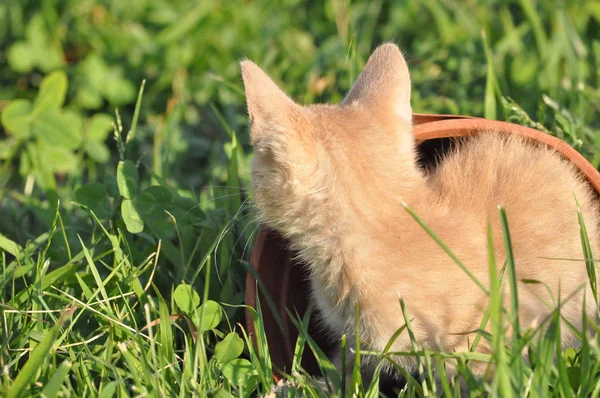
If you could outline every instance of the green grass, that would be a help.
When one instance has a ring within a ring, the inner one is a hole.
[[[580,151],[596,167],[600,166],[600,1],[594,0],[450,0],[305,2],[294,0],[242,2],[169,0],[112,1],[78,0],[5,0],[0,7],[0,396],[119,396],[253,396],[271,393],[288,397],[345,395],[347,385],[362,396],[377,397],[379,385],[363,383],[355,371],[347,384],[307,333],[308,317],[302,313],[295,322],[300,332],[291,373],[276,385],[271,376],[273,369],[263,331],[260,307],[252,311],[258,344],[254,347],[244,328],[244,285],[256,224],[250,205],[248,125],[238,61],[246,56],[259,64],[301,103],[339,101],[357,76],[375,45],[393,40],[402,47],[412,72],[414,111],[484,116],[526,125],[556,135]],[[469,353],[439,353],[414,345],[410,352],[362,352],[357,357],[375,356],[381,361],[417,355],[423,375],[415,377],[393,364],[408,380],[402,396],[458,395],[459,383],[435,383],[431,373],[445,374],[444,361],[453,360],[474,396],[600,396],[600,341],[590,333],[578,334],[582,348],[561,350],[560,339],[564,326],[557,311],[540,330],[521,329],[509,338],[501,332],[509,326],[519,328],[516,299],[503,309],[499,297],[501,283],[517,290],[506,215],[501,211],[508,258],[504,265],[489,251],[490,281],[477,281],[490,295],[490,305],[480,326],[493,332],[478,334]],[[325,380],[318,380],[303,371],[298,359],[307,350],[315,352]],[[582,264],[595,282],[596,270],[582,216]],[[493,362],[497,371],[485,382],[471,375],[469,361]],[[473,352],[483,338],[495,348],[491,355]],[[587,318],[589,329],[599,332],[597,322]],[[408,322],[398,333],[412,333]]]

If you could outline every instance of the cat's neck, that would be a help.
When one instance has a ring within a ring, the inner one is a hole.
[[[329,301],[339,303],[349,296],[356,294],[357,280],[360,276],[357,271],[367,257],[377,258],[378,245],[389,240],[382,239],[382,235],[393,234],[396,239],[398,233],[410,235],[410,229],[416,225],[402,205],[403,201],[420,212],[425,211],[427,192],[426,179],[422,172],[415,168],[406,167],[392,175],[372,176],[369,182],[350,184],[335,189],[317,205],[313,202],[307,202],[302,211],[303,216],[298,215],[286,232],[300,258],[308,265],[314,283],[318,284],[320,293],[329,296]],[[403,231],[404,225],[410,227]]]

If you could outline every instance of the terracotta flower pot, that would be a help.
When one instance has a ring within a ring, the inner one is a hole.
[[[304,315],[308,304],[310,287],[306,270],[298,261],[293,260],[294,256],[285,240],[275,232],[263,227],[256,238],[250,261],[263,285],[259,292],[266,336],[269,344],[271,359],[275,367],[286,372],[290,371],[298,332],[288,315],[288,308],[292,314]],[[448,147],[451,138],[475,135],[483,131],[494,131],[520,135],[545,144],[555,149],[575,164],[596,191],[600,193],[600,173],[579,153],[563,141],[540,131],[514,124],[464,116],[417,114],[413,114],[414,134],[425,163],[434,164],[436,154]],[[327,354],[333,345],[315,322],[311,321],[309,328],[310,335]],[[246,288],[246,304],[256,309],[256,281],[252,273],[248,273]],[[303,367],[310,373],[319,372],[309,347],[304,350]],[[269,295],[282,322],[283,330],[278,324],[273,312],[264,297],[265,292]],[[253,320],[248,311],[246,316],[247,332],[254,334]]]

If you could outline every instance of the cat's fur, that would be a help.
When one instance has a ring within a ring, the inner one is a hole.
[[[506,207],[515,254],[518,280],[529,279],[543,282],[553,291],[551,298],[545,285],[518,283],[521,324],[535,327],[552,311],[548,306],[575,294],[562,305],[562,314],[576,326],[580,326],[584,291],[589,315],[595,309],[584,262],[563,259],[583,259],[575,195],[582,208],[594,253],[599,253],[598,210],[590,188],[570,163],[551,150],[515,137],[491,133],[468,139],[444,157],[434,172],[427,173],[419,167],[411,128],[410,79],[407,64],[396,45],[384,44],[373,53],[359,79],[341,104],[300,106],[287,97],[261,69],[249,60],[241,63],[251,123],[251,142],[255,149],[252,178],[257,208],[263,221],[287,238],[309,268],[314,298],[326,324],[336,333],[354,335],[355,302],[360,308],[359,335],[366,345],[381,351],[395,331],[405,324],[398,298],[404,299],[417,341],[429,347],[449,351],[466,351],[468,339],[472,342],[490,298],[440,248],[402,207],[403,201],[419,215],[484,285],[489,286],[487,251],[487,222],[491,220],[498,264],[504,263],[504,246],[497,205]],[[391,350],[406,351],[412,348],[406,331],[396,341]],[[574,344],[572,331],[563,328],[563,345]],[[414,369],[415,358],[397,358],[408,369]],[[490,350],[483,341],[478,350]],[[505,304],[510,299],[505,288]]]

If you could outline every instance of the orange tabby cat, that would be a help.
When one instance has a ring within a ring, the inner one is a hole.
[[[355,302],[360,310],[358,334],[367,347],[381,351],[395,332],[405,324],[398,298],[404,299],[417,342],[428,347],[448,351],[467,351],[490,299],[421,228],[401,205],[405,202],[433,229],[483,285],[490,286],[487,253],[487,224],[491,220],[498,264],[504,263],[504,249],[497,205],[506,207],[514,249],[518,280],[533,279],[545,284],[519,284],[520,319],[523,326],[536,326],[550,314],[552,304],[574,295],[562,305],[562,315],[580,328],[584,291],[588,302],[586,313],[593,314],[595,307],[583,261],[565,261],[583,258],[575,195],[584,213],[594,253],[599,253],[597,204],[588,186],[571,165],[553,151],[518,138],[490,133],[466,140],[442,159],[435,171],[425,172],[418,164],[411,127],[410,78],[406,62],[396,45],[384,44],[373,53],[358,80],[341,104],[300,106],[287,97],[261,69],[249,60],[241,63],[251,123],[251,141],[255,151],[252,180],[257,208],[263,222],[287,238],[309,268],[314,298],[326,324],[337,334],[354,335]],[[412,350],[406,331],[393,344],[392,351]],[[563,345],[575,344],[572,331],[563,328]],[[397,360],[408,369],[415,369],[415,358],[404,357]],[[484,342],[477,349],[490,351]]]

